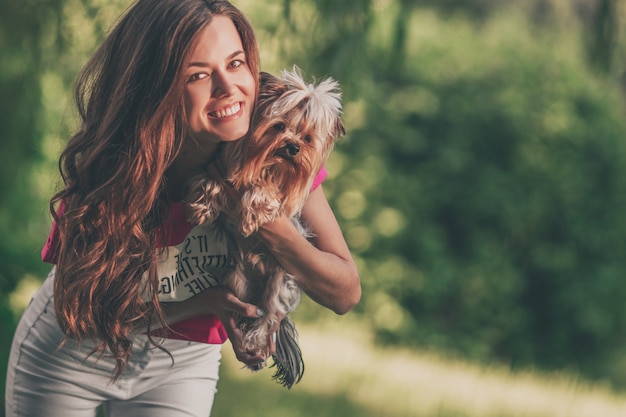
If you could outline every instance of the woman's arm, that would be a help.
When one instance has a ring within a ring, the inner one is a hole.
[[[320,185],[310,195],[302,211],[302,220],[311,230],[314,236],[309,241],[303,237],[289,219],[285,217],[264,225],[260,228],[258,235],[273,253],[285,269],[293,275],[301,287],[313,300],[339,314],[345,314],[357,304],[361,296],[361,288],[358,272],[340,228]]]
[[[221,320],[225,315],[235,314],[244,317],[256,318],[261,317],[259,313],[263,314],[256,306],[239,300],[231,291],[223,287],[215,287],[209,289],[186,300],[177,302],[160,302],[166,317],[167,324],[169,325],[194,317],[212,314],[218,316]]]

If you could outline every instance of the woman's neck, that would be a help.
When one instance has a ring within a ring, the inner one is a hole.
[[[209,148],[205,147],[200,150],[196,147],[185,147],[167,170],[165,174],[167,185],[167,192],[169,200],[174,201],[179,201],[183,199],[188,180],[194,176],[202,172],[207,165],[212,160],[216,153],[219,143],[217,143]]]

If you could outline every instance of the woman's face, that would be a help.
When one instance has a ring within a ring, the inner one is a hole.
[[[202,155],[210,157],[220,141],[231,141],[238,140],[247,133],[255,97],[255,80],[249,68],[240,37],[231,19],[224,16],[215,16],[211,21],[198,35],[198,43],[192,51],[183,73],[185,82],[184,97],[189,132],[191,137],[187,139],[186,148],[198,157]]]

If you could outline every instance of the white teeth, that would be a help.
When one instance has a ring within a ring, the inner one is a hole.
[[[242,105],[238,102],[233,105],[224,109],[221,109],[214,112],[209,113],[215,117],[222,118],[234,115],[235,114],[240,110],[241,106]]]

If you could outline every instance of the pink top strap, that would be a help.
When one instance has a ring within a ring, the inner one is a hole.
[[[319,187],[326,178],[328,175],[328,173],[324,165],[322,167],[316,176],[312,185],[311,190],[312,191]]]

